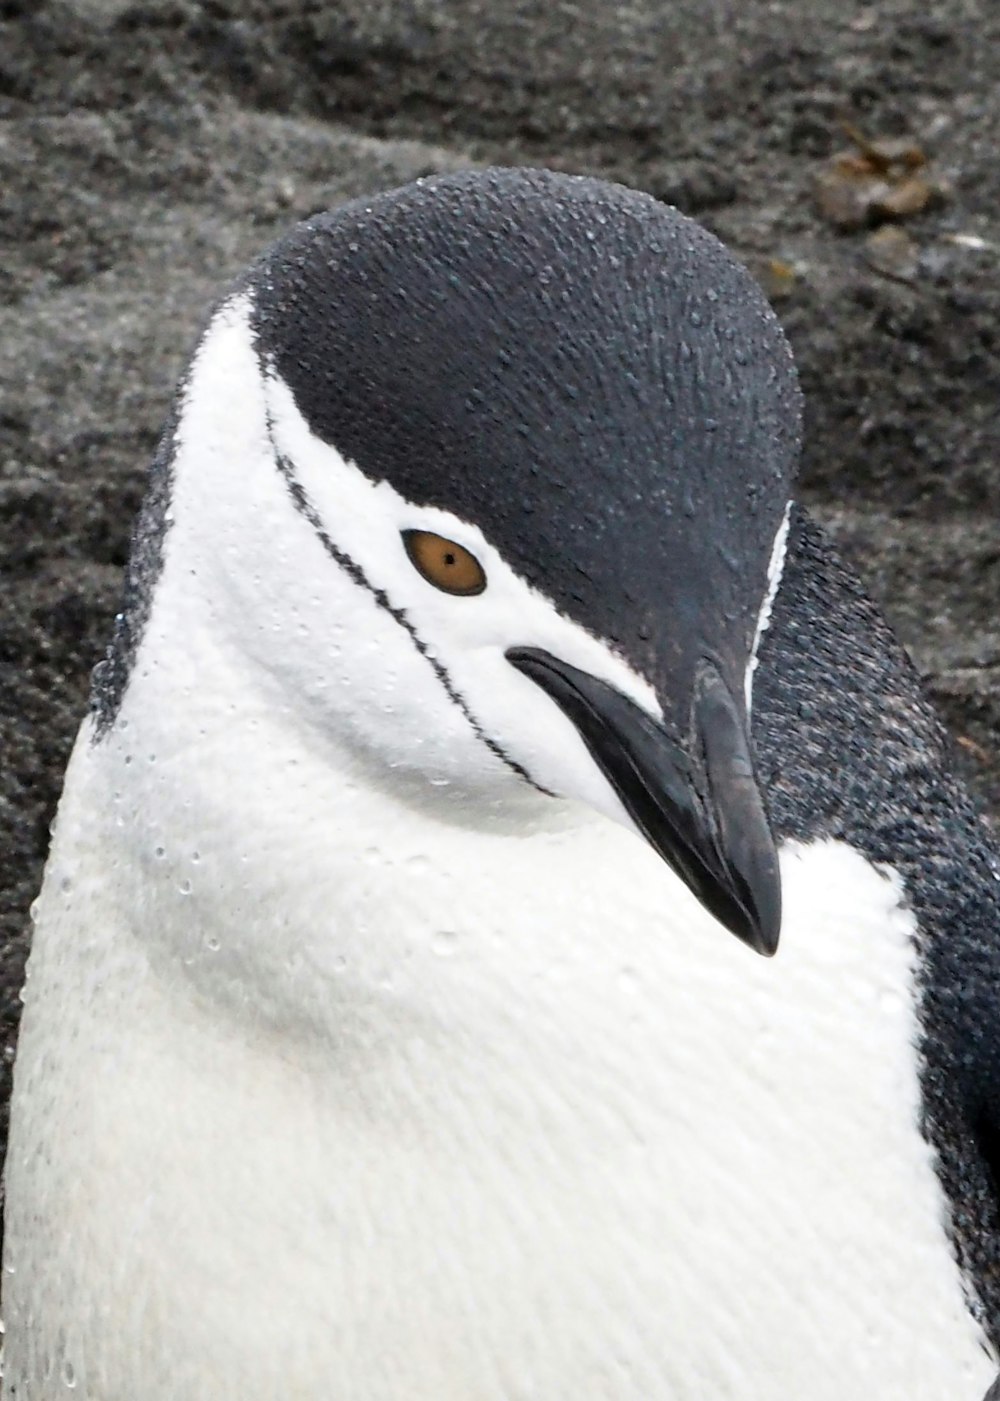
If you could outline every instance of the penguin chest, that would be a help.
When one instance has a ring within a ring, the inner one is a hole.
[[[787,849],[782,856],[787,915],[781,953],[768,964],[727,938],[637,842],[603,827],[578,837],[572,866],[553,848],[522,890],[502,863],[478,862],[490,899],[473,925],[447,900],[430,920],[403,919],[382,883],[365,920],[305,956],[305,972],[325,987],[332,1016],[291,1040],[273,1025],[189,999],[155,975],[138,982],[114,1045],[82,1032],[57,1045],[32,1009],[23,1054],[45,1068],[49,1102],[63,1105],[61,1131],[35,1113],[22,1127],[6,1306],[23,1339],[7,1365],[19,1399],[62,1396],[67,1364],[87,1396],[124,1401],[198,1395],[258,1401],[332,1394],[347,1401],[497,1398],[789,1401],[848,1397],[979,1401],[993,1376],[951,1255],[931,1153],[920,1136],[913,928],[896,883],[840,845]],[[98,1017],[113,976],[91,1004],[65,1014]]]

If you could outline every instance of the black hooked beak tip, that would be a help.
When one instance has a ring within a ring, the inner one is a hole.
[[[680,743],[633,701],[612,686],[538,648],[517,647],[505,653],[511,664],[547,692],[573,723],[637,828],[718,920],[757,952],[770,957],[777,949],[781,918],[781,886],[775,845],[753,770],[743,713],[714,664],[704,661],[696,679],[692,710],[694,763]]]

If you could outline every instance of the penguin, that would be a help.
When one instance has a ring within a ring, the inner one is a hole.
[[[201,335],[150,471],[113,638],[68,769],[35,921],[11,1114],[3,1284],[8,1399],[315,1401],[703,1401],[981,1401],[994,1381],[1000,1329],[1000,867],[903,650],[793,493],[801,400],[787,341],[751,275],[709,233],[647,195],[592,179],[517,168],[436,176],[308,220],[261,257],[221,298]]]

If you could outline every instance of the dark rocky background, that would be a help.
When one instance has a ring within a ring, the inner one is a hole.
[[[535,163],[601,174],[648,189],[706,222],[765,279],[794,344],[809,404],[802,494],[855,558],[901,633],[958,740],[955,754],[994,822],[1000,814],[1000,527],[1000,9],[995,0],[879,0],[625,0],[202,0],[0,0],[0,296],[4,303],[0,357],[0,1030],[11,1056],[29,903],[37,887],[62,771],[116,604],[132,519],[159,424],[208,301],[235,271],[293,221],[347,197],[469,162]],[[815,183],[838,148],[849,147],[845,119],[870,138],[908,136],[930,160],[921,177],[940,190],[894,245],[871,244],[869,230],[840,231],[816,208]]]

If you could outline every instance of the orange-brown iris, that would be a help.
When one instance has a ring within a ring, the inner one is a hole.
[[[474,595],[483,592],[486,586],[486,575],[478,560],[460,544],[431,532],[415,530],[402,531],[402,538],[410,560],[421,575],[430,583],[441,590],[454,595]]]

